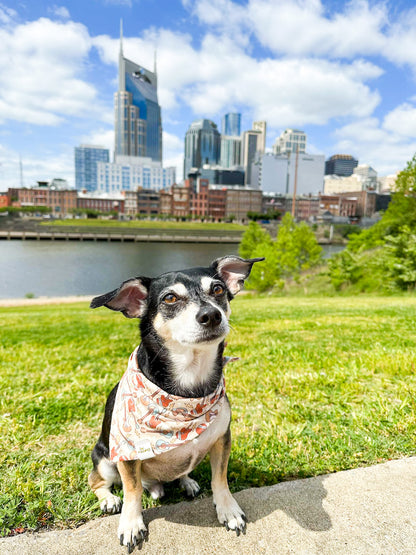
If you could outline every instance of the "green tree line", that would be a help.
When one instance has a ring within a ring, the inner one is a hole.
[[[250,276],[249,287],[262,291],[276,287],[282,288],[287,278],[297,279],[302,272],[318,264],[321,260],[322,249],[317,242],[315,235],[308,225],[304,222],[297,224],[289,213],[285,213],[279,226],[275,240],[256,222],[252,221],[243,236],[239,249],[239,254],[244,258],[265,257],[265,262],[255,265]]]
[[[359,291],[388,291],[413,290],[416,285],[416,154],[407,164],[405,169],[398,174],[392,200],[380,221],[370,228],[357,235],[351,236],[346,249],[329,260],[329,273],[332,284],[336,290],[354,288]]]

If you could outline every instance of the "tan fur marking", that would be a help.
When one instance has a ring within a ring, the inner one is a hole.
[[[163,339],[168,340],[172,338],[172,333],[170,328],[168,324],[169,323],[165,321],[160,313],[158,313],[154,319],[153,321],[153,325],[158,334],[159,334]]]
[[[100,499],[106,496],[100,496],[98,492],[101,488],[105,487],[105,489],[109,489],[106,485],[106,481],[95,469],[89,474],[88,478],[88,482],[92,491],[97,495],[98,499]]]
[[[228,461],[231,449],[230,431],[228,429],[225,435],[218,439],[212,447],[210,451],[210,460],[212,472],[211,484],[213,491],[217,489],[228,489],[227,473],[228,465]]]
[[[123,461],[117,463],[117,468],[120,474],[122,480],[125,503],[128,502],[140,500],[140,507],[141,505],[141,497],[143,490],[141,479],[141,460],[135,460],[133,461]]]

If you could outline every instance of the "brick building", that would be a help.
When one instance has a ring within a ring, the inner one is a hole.
[[[143,189],[139,189],[137,193],[137,213],[141,215],[154,216],[159,214],[160,204],[160,197],[159,192],[153,190]]]
[[[45,186],[30,188],[13,188],[8,190],[8,202],[10,206],[25,207],[46,207],[51,209],[52,214],[56,217],[65,217],[73,212],[74,209],[77,208],[77,191],[74,189],[55,189]]]
[[[319,213],[319,206],[320,202],[319,197],[315,196],[306,196],[304,197],[300,197],[296,199],[295,210],[295,218],[298,220],[311,221],[316,219]],[[291,201],[290,203],[290,210],[291,208]]]
[[[116,212],[119,214],[124,214],[125,208],[125,199],[124,195],[118,194],[110,195],[106,196],[94,194],[95,193],[78,192],[77,205],[77,209],[90,210],[106,213]]]
[[[9,199],[7,193],[0,193],[0,208],[4,208],[8,206],[9,206]]]
[[[247,188],[234,187],[227,189],[226,202],[226,217],[234,216],[237,221],[246,221],[248,212],[262,212],[262,191]]]
[[[225,216],[226,201],[227,189],[224,187],[216,188],[210,187],[208,179],[198,178],[196,179],[190,178],[185,181],[185,186],[190,189],[190,212],[193,217],[207,218],[207,217],[216,221],[222,220]]]
[[[178,218],[184,218],[190,215],[190,191],[189,187],[182,187],[175,184],[169,189],[160,191],[159,209],[159,213]]]
[[[138,212],[138,196],[137,191],[123,191],[124,196],[125,200],[124,207],[125,215],[129,216],[134,218]]]
[[[185,185],[190,191],[190,212],[192,216],[204,218],[209,216],[209,181],[206,179],[197,178],[199,179],[189,179],[185,180]]]
[[[226,215],[226,210],[227,188],[222,188],[220,189],[210,189],[208,196],[208,212],[210,217],[216,221],[219,221],[224,219]]]
[[[377,194],[375,191],[364,191],[366,190],[349,193],[340,193],[339,197],[343,199],[349,199],[350,202],[354,201],[356,204],[356,212],[355,216],[360,218],[365,217],[370,217],[376,212],[376,208]]]

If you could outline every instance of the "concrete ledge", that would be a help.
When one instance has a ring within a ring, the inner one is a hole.
[[[145,520],[149,528],[149,542],[144,545],[142,552],[150,554],[273,554],[336,555],[343,554],[381,555],[416,554],[416,456],[375,466],[307,479],[281,483],[274,486],[247,490],[237,493],[235,497],[246,512],[249,522],[246,535],[238,537],[218,525],[211,498],[165,506],[145,511]],[[32,554],[41,555],[100,555],[125,554],[126,550],[118,545],[116,533],[119,516],[108,516],[93,521],[76,529],[21,535],[0,540],[0,555]]]

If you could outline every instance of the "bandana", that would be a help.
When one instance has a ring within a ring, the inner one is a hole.
[[[208,396],[197,398],[186,398],[169,394],[148,380],[140,370],[137,364],[137,347],[130,357],[127,369],[118,386],[112,417],[109,442],[110,446],[110,457],[113,462],[133,460],[144,460],[183,445],[199,437],[209,426],[217,416],[224,402],[225,388],[225,381],[223,376],[214,392]]]

